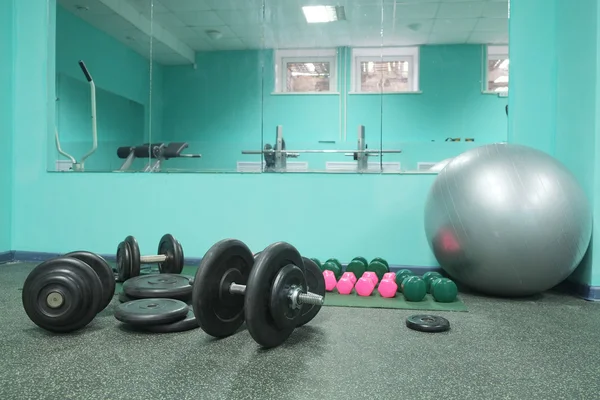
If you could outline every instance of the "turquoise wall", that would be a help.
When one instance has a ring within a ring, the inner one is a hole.
[[[403,149],[402,155],[387,155],[383,161],[400,161],[407,170],[415,170],[419,161],[438,161],[458,154],[473,145],[440,143],[449,137],[476,138],[476,144],[507,141],[507,120],[504,109],[508,99],[481,93],[482,67],[485,47],[478,45],[422,46],[420,57],[421,69],[420,94],[350,94],[350,56],[346,64],[342,62],[344,52],[350,53],[349,49],[340,49],[338,75],[342,94],[273,94],[275,85],[273,51],[242,51],[197,53],[197,71],[188,66],[164,68],[163,95],[163,129],[165,139],[189,141],[194,152],[202,152],[204,159],[169,162],[169,166],[229,170],[234,169],[237,161],[256,161],[260,158],[240,155],[240,149],[259,149],[262,129],[265,142],[273,144],[276,125],[283,125],[287,148],[330,149],[351,149],[355,147],[357,126],[365,124],[369,148],[379,148],[382,142],[385,148]],[[349,161],[344,155],[302,155],[298,161],[308,161],[310,169],[325,169],[325,161]],[[318,141],[336,141],[336,144],[322,144]],[[342,140],[346,126],[346,141]]]
[[[4,149],[0,160],[0,184],[2,188],[0,196],[0,253],[11,249],[11,234],[13,195],[12,189],[13,163],[12,141],[13,133],[13,87],[14,74],[13,65],[14,43],[13,6],[11,1],[4,5],[0,17],[0,52],[3,56],[0,60],[0,91],[1,95],[0,100],[0,148]]]
[[[119,167],[123,161],[116,156],[116,149],[120,146],[126,146],[145,143],[148,139],[150,130],[149,122],[152,117],[152,129],[158,133],[162,124],[158,110],[150,110],[150,61],[124,45],[114,38],[92,26],[61,6],[56,6],[56,54],[57,94],[59,98],[57,108],[57,122],[63,150],[79,158],[91,148],[90,93],[88,84],[78,64],[83,59],[92,75],[97,88],[98,142],[98,151],[86,161],[86,170],[112,170]],[[162,67],[154,63],[153,68],[155,87],[161,87]],[[54,162],[57,156],[56,150],[49,159],[49,168],[54,170]],[[138,160],[134,167],[143,166],[145,160]]]

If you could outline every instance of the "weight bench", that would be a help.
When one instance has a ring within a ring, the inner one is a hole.
[[[156,160],[152,162],[148,162],[142,171],[145,172],[156,172],[160,171],[162,162],[174,158],[201,158],[202,154],[185,154],[181,152],[190,146],[184,142],[173,142],[166,145],[160,141],[159,143],[146,143],[140,146],[132,147],[119,147],[117,150],[117,156],[121,159],[126,159],[119,171],[128,171],[133,162],[136,158],[143,158]]]

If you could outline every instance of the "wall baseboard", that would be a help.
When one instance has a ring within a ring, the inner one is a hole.
[[[0,264],[12,262],[42,262],[59,256],[62,254],[56,253],[24,251],[16,251],[15,250],[0,253]],[[556,287],[557,290],[577,296],[589,301],[600,301],[600,286],[592,286],[585,284],[569,281],[565,281]],[[402,269],[409,269],[419,276],[430,271],[434,271],[441,272],[441,268],[432,266],[394,265],[390,265],[390,272],[396,272]],[[202,258],[194,257],[185,257],[185,266],[197,266],[201,262]],[[116,262],[116,255],[113,254],[109,255],[100,255],[109,262]],[[345,263],[344,268],[348,265]]]

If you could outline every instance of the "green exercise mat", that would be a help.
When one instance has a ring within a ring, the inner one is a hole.
[[[466,312],[468,307],[459,299],[451,303],[444,303],[436,302],[430,294],[427,294],[424,300],[420,302],[410,302],[405,300],[404,296],[399,292],[395,298],[384,298],[375,290],[371,296],[367,297],[358,296],[354,291],[349,295],[341,295],[335,290],[326,294],[324,306],[343,307],[372,308],[403,309],[422,310],[447,311]]]

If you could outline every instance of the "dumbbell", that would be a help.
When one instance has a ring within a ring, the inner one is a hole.
[[[357,281],[357,279],[352,272],[345,272],[337,283],[336,287],[339,294],[345,295],[349,295],[352,291]]]
[[[170,234],[166,234],[159,240],[158,255],[153,255],[141,256],[137,240],[132,236],[127,236],[125,240],[118,245],[117,254],[117,265],[118,281],[123,282],[132,277],[139,276],[141,271],[141,264],[154,264],[158,263],[160,273],[167,273],[178,274],[182,272],[184,263],[184,256],[181,244]]]
[[[431,293],[437,302],[448,303],[455,301],[458,293],[458,289],[456,284],[451,280],[447,278],[435,278],[431,284]]]
[[[112,299],[115,291],[115,282],[112,267],[100,256],[91,252],[79,251],[45,261],[34,268],[25,280],[22,293],[22,301],[24,309],[30,320],[40,327],[51,332],[62,333],[75,331],[84,327],[90,323],[98,313],[105,309]]]
[[[303,259],[297,250],[290,244],[283,242],[274,243],[263,250],[255,260],[251,251],[243,242],[233,239],[225,239],[213,245],[203,257],[195,277],[192,298],[193,310],[200,326],[208,335],[220,338],[229,336],[235,333],[245,321],[250,334],[259,345],[266,348],[276,347],[284,342],[302,321],[304,305],[311,307],[321,307],[324,301],[325,285],[322,285],[322,294],[308,292],[307,281],[307,269]]]
[[[359,296],[366,297],[370,296],[377,285],[378,281],[377,275],[373,272],[365,272],[361,278],[357,282],[355,285],[355,290]]]
[[[422,278],[425,282],[426,284],[427,293],[431,293],[431,284],[434,280],[439,278],[443,278],[443,276],[438,272],[432,271],[431,271],[424,273]]]
[[[426,284],[423,279],[417,276],[406,276],[400,286],[406,300],[413,302],[420,302],[425,298],[426,294]]]
[[[330,270],[326,270],[322,272],[324,279],[325,283],[326,291],[331,292],[336,287],[337,283],[336,277],[334,272]]]
[[[343,268],[343,267],[340,261],[334,258],[330,258],[323,264],[322,268],[324,271],[327,270],[334,272],[336,279],[340,279],[342,274]]]
[[[398,287],[396,280],[396,274],[391,272],[384,274],[383,278],[378,286],[378,291],[381,297],[387,298],[391,298],[395,297]]]

